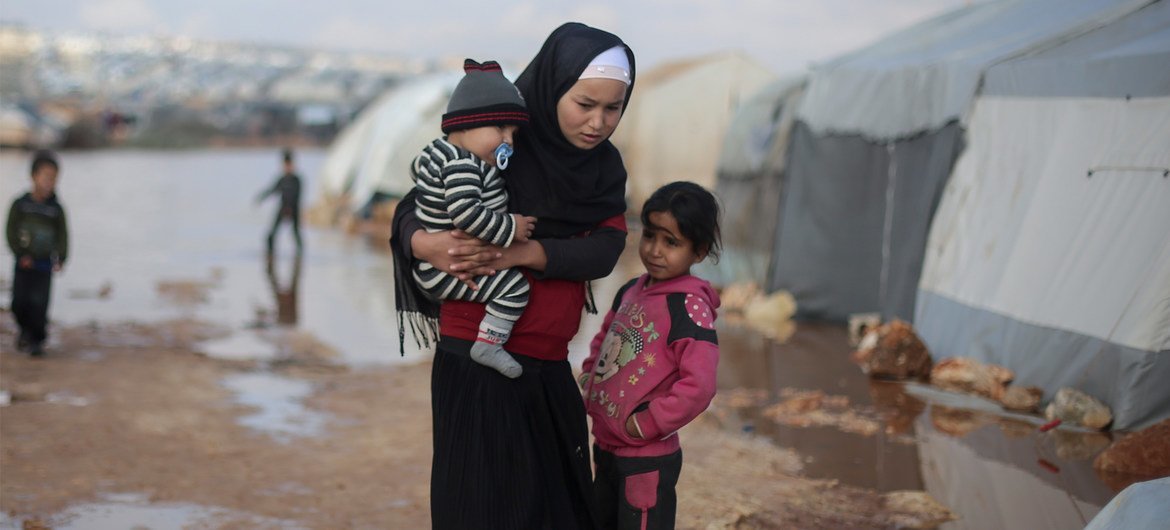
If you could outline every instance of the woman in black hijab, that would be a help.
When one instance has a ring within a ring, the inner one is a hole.
[[[632,92],[635,71],[633,53],[617,36],[575,22],[556,28],[515,83],[526,100],[532,121],[516,138],[515,153],[504,176],[510,196],[510,210],[539,218],[532,240],[505,248],[494,247],[456,232],[427,233],[414,217],[414,197],[403,198],[395,214],[392,242],[400,332],[412,326],[416,340],[427,343],[434,335],[431,320],[439,316],[438,339],[432,374],[434,450],[431,484],[431,510],[433,528],[545,528],[566,529],[595,527],[587,429],[582,399],[567,359],[569,342],[578,330],[582,308],[587,306],[587,282],[610,274],[625,245],[625,169],[617,149],[608,140],[620,120]],[[466,276],[512,267],[523,268],[531,286],[529,304],[505,347],[524,368],[521,377],[511,380],[469,358],[468,353],[484,311],[483,304],[447,301],[440,309],[418,291],[408,273],[415,258]]]

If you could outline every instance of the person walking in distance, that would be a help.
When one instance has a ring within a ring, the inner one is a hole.
[[[272,186],[261,193],[256,200],[258,204],[274,194],[278,194],[280,198],[280,205],[267,238],[267,253],[272,256],[277,231],[281,224],[290,221],[298,253],[302,250],[302,241],[299,224],[300,220],[300,210],[301,178],[296,174],[292,151],[287,149],[283,153],[283,172]]]

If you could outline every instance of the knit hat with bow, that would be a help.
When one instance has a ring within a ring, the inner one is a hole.
[[[481,63],[466,58],[464,65],[465,76],[457,85],[448,104],[447,111],[442,117],[441,127],[444,134],[460,130],[486,126],[505,125],[523,125],[528,123],[529,116],[524,100],[519,91],[503,74],[500,66],[495,60]]]

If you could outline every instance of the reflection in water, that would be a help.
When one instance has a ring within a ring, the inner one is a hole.
[[[115,530],[147,528],[157,530],[215,527],[220,528],[298,528],[293,522],[267,518],[253,514],[238,512],[224,508],[182,503],[151,503],[149,496],[138,494],[106,494],[101,502],[75,505],[50,517],[45,526],[63,530]],[[11,526],[4,524],[4,519],[0,517],[0,528],[18,528],[14,520]],[[22,525],[26,528],[43,528],[37,525],[29,525],[27,521]]]
[[[307,437],[320,435],[328,418],[321,413],[308,409],[303,402],[313,391],[313,385],[308,382],[268,373],[258,372],[228,375],[221,384],[236,393],[236,400],[242,404],[255,409],[254,413],[241,417],[238,422],[247,427],[268,433],[275,439],[282,442],[288,442],[297,437]]]
[[[791,339],[781,344],[749,330],[722,321],[719,330],[721,350],[717,417],[729,428],[755,431],[805,456],[804,475],[816,478],[836,479],[845,484],[884,491],[925,490],[962,518],[940,527],[947,530],[993,528],[1065,529],[1083,527],[1116,492],[1092,470],[1092,459],[1111,442],[1109,434],[1062,428],[1044,433],[1036,431],[1043,419],[1002,411],[999,405],[979,399],[940,391],[928,385],[871,380],[851,361],[846,329],[839,325],[801,322]],[[879,429],[850,431],[849,412],[880,425]],[[840,411],[842,400],[847,400],[850,411]]]
[[[268,184],[274,156],[270,149],[227,149],[223,150],[158,151],[113,150],[65,153],[70,174],[85,176],[63,183],[58,190],[70,210],[70,222],[76,237],[68,271],[56,280],[51,307],[55,324],[140,322],[196,321],[236,330],[257,323],[256,306],[272,308],[274,291],[264,269],[264,250],[257,237],[271,225],[270,211],[255,208],[240,189],[259,189]],[[408,343],[406,357],[400,356],[393,304],[392,266],[388,254],[372,251],[366,242],[336,231],[306,227],[301,276],[296,281],[294,301],[296,331],[337,353],[336,362],[356,366],[414,363],[426,356]],[[27,155],[0,150],[0,191],[27,187]],[[307,148],[297,153],[297,163],[304,181],[305,204],[312,204],[319,189],[315,180],[326,153]],[[290,292],[291,264],[279,244],[275,269],[279,291]],[[93,297],[69,298],[70,293],[93,290],[108,280],[114,287],[108,298]],[[10,253],[0,253],[0,285],[7,279],[13,266]],[[263,324],[277,320],[273,314]],[[176,282],[160,288],[160,282]]]
[[[912,436],[914,432],[914,423],[917,418],[926,408],[926,404],[922,401],[907,394],[904,385],[894,382],[871,379],[869,383],[869,393],[878,415],[885,423],[887,433]]]
[[[276,304],[277,323],[292,326],[297,324],[298,316],[298,305],[297,292],[301,274],[301,267],[303,258],[302,253],[298,251],[292,258],[290,279],[282,286],[277,274],[276,257],[271,253],[267,254],[266,264],[266,271]]]
[[[923,477],[928,492],[962,518],[939,527],[946,530],[1008,528],[1050,529],[1082,528],[1114,494],[1092,471],[1092,456],[1109,441],[1105,434],[1055,431],[1040,434],[1031,424],[999,418],[984,412],[965,411],[931,404],[930,413],[919,418],[917,426]]]
[[[850,351],[845,328],[834,324],[800,322],[787,342],[777,342],[749,329],[721,322],[719,330],[721,357],[718,377],[720,393],[732,389],[759,389],[765,391],[763,402],[745,403],[743,397],[753,395],[749,392],[730,393],[746,406],[737,408],[740,418],[727,420],[732,428],[750,430],[772,439],[780,446],[794,449],[805,457],[804,474],[814,478],[832,478],[849,485],[885,491],[922,489],[917,452],[906,426],[923,407],[921,402],[900,392],[899,385],[870,381],[849,359]],[[852,415],[824,406],[810,415],[810,425],[840,425],[799,427],[774,421],[765,413],[770,405],[790,399],[800,391],[817,391],[829,396],[829,405],[843,399],[848,402]],[[886,420],[876,429],[852,429],[876,418]]]

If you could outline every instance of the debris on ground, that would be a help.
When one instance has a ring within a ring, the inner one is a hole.
[[[998,402],[1002,401],[1006,387],[1014,378],[1014,374],[1006,368],[992,364],[985,364],[971,358],[955,357],[940,361],[930,372],[930,383],[939,388],[950,391],[984,397]]]
[[[728,313],[745,313],[748,306],[754,299],[763,296],[759,287],[755,282],[736,282],[722,289],[719,294],[721,310]]]
[[[764,389],[750,388],[733,388],[735,389],[720,390],[713,399],[713,406],[720,408],[726,407],[733,408],[744,408],[761,406],[767,402],[769,395],[768,391]]]
[[[931,373],[932,359],[925,345],[917,335],[910,324],[901,320],[895,320],[871,330],[865,335],[852,357],[870,377],[895,379],[899,380],[926,377]]]
[[[725,318],[732,322],[743,323],[771,339],[783,342],[793,335],[796,328],[791,319],[795,315],[796,309],[795,297],[787,291],[778,291],[766,296],[754,282],[737,282],[722,289],[720,293],[720,306]]]
[[[944,523],[959,519],[954,513],[927,493],[922,491],[895,491],[884,494],[885,507],[891,512],[890,518],[896,528],[915,529],[926,529],[935,528]]]
[[[843,431],[869,436],[881,431],[881,422],[864,416],[849,408],[848,397],[827,395],[821,390],[801,391],[786,388],[781,394],[782,401],[764,408],[761,412],[763,416],[780,424],[795,427],[828,426],[837,428]]]
[[[1104,429],[1112,422],[1112,413],[1108,406],[1095,398],[1078,390],[1066,387],[1058,390],[1054,398],[1045,409],[1045,417],[1050,420],[1059,419],[1066,423],[1070,423],[1097,430]]]
[[[180,306],[192,306],[207,303],[210,299],[209,292],[215,285],[204,281],[194,280],[170,280],[168,281],[159,281],[156,285],[157,293],[163,298]]]
[[[1150,478],[1170,476],[1170,419],[1167,419],[1121,438],[1099,454],[1094,461],[1094,468],[1098,473],[1128,475],[1119,480],[1107,481],[1116,484],[1120,482],[1143,480]]]
[[[1009,410],[1025,412],[1034,412],[1038,411],[1040,403],[1043,397],[1043,389],[1032,386],[1009,386],[1005,391],[1000,403]]]
[[[796,329],[791,320],[796,311],[796,302],[792,294],[787,291],[778,291],[769,295],[753,299],[746,308],[744,315],[752,328],[757,330],[769,337],[779,340],[787,340]]]
[[[880,313],[861,313],[849,315],[847,327],[849,345],[854,348],[858,347],[861,341],[869,331],[875,329],[881,325],[881,317]]]

